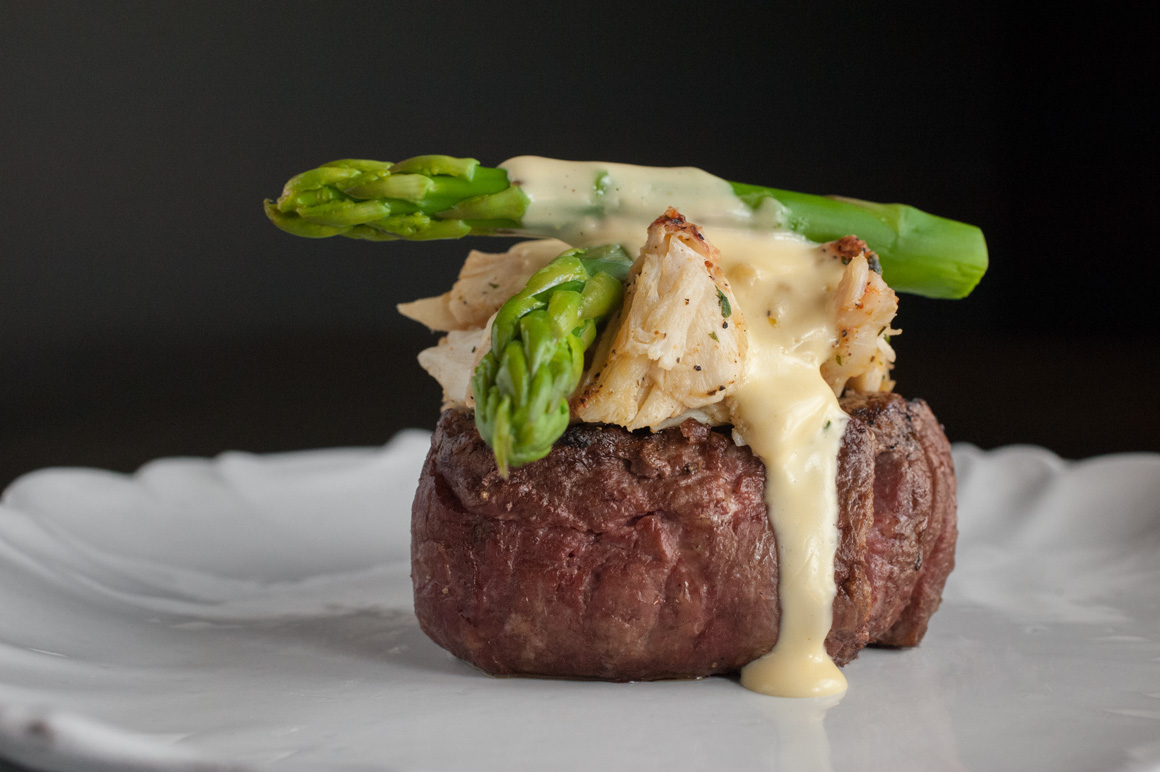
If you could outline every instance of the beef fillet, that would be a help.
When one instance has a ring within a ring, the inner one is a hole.
[[[763,496],[764,465],[725,433],[691,421],[652,435],[607,425],[577,424],[570,427],[546,458],[516,469],[504,481],[468,412],[446,411],[439,421],[412,508],[412,567],[416,613],[423,631],[444,649],[490,673],[630,680],[704,676],[733,671],[768,651],[778,639],[778,558]],[[926,404],[890,394],[843,397],[842,406],[850,417],[838,457],[839,543],[835,566],[837,593],[827,649],[839,665],[850,661],[864,645],[914,646],[921,640],[953,564],[956,533],[955,483],[949,443]]]

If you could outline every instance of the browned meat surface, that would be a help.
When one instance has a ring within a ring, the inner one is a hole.
[[[422,628],[439,645],[490,673],[634,680],[699,676],[734,671],[771,648],[778,636],[777,551],[763,500],[764,468],[747,448],[735,446],[728,435],[691,421],[655,435],[604,425],[574,424],[545,459],[514,470],[505,482],[467,412],[446,411],[438,424],[413,507],[412,565],[416,610]],[[925,403],[881,394],[842,400],[850,418],[839,459],[840,545],[835,568],[838,591],[827,649],[843,665],[868,643],[908,646],[920,641],[953,563],[955,531],[954,477],[947,440]]]
[[[870,428],[874,438],[873,522],[867,542],[867,576],[872,594],[871,643],[893,646],[916,646],[923,637],[930,617],[940,605],[943,586],[954,565],[954,552],[957,539],[956,482],[948,440],[926,403],[920,400],[910,402],[881,395],[858,395],[842,399],[843,409],[852,416],[851,424],[860,423]]]

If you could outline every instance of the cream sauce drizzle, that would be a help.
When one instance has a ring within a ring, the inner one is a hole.
[[[834,316],[828,297],[840,279],[842,264],[821,254],[817,247],[797,237],[764,240],[755,250],[722,250],[722,261],[740,307],[745,312],[749,330],[749,349],[742,384],[728,400],[735,429],[765,463],[767,479],[765,495],[779,551],[780,634],[775,650],[742,669],[742,685],[759,692],[790,697],[810,697],[843,692],[846,681],[823,647],[830,628],[835,594],[834,557],[837,547],[837,452],[847,419],[820,373],[821,362],[833,352]]]
[[[768,230],[782,221],[776,203],[753,210],[735,196],[729,182],[694,167],[656,168],[604,162],[574,162],[523,155],[500,164],[514,184],[518,184],[531,201],[522,220],[527,227],[542,235],[552,234],[575,247],[620,242],[630,254],[635,254],[645,242],[647,225],[672,205],[697,225],[749,229],[758,224]]]
[[[530,198],[524,222],[543,234],[550,223],[572,223],[554,234],[576,247],[618,242],[632,253],[644,245],[647,225],[671,205],[700,227],[721,252],[722,265],[749,328],[749,348],[743,381],[727,401],[737,436],[765,463],[767,478],[765,495],[779,551],[780,634],[774,650],[744,668],[741,684],[757,692],[784,697],[813,697],[839,693],[847,687],[845,679],[823,646],[831,625],[835,587],[833,571],[837,542],[837,455],[847,418],[820,373],[821,362],[830,355],[837,335],[831,297],[843,271],[840,262],[823,256],[813,243],[791,232],[773,230],[784,220],[775,203],[753,210],[738,199],[727,182],[695,168],[660,169],[596,162],[569,162],[522,156],[501,165]]]

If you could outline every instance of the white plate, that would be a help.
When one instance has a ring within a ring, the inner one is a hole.
[[[838,701],[785,701],[749,693],[730,678],[639,685],[490,678],[450,657],[424,637],[412,616],[408,564],[408,505],[428,438],[418,432],[401,435],[384,449],[324,451],[264,457],[230,453],[213,460],[162,459],[130,477],[93,470],[44,470],[13,483],[0,506],[0,756],[46,770],[491,770],[884,769],[899,770],[1160,769],[1160,455],[1115,456],[1068,464],[1042,450],[1023,447],[990,452],[956,447],[961,493],[959,563],[923,646],[906,652],[867,650],[846,669],[851,689]]]

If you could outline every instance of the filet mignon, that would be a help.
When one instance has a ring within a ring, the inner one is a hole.
[[[778,559],[764,499],[765,466],[745,447],[735,445],[728,433],[692,421],[654,434],[598,424],[573,424],[544,459],[518,468],[503,480],[468,411],[448,410],[440,418],[413,505],[412,566],[416,612],[423,630],[440,646],[489,673],[628,680],[703,676],[734,671],[771,649],[778,637]],[[953,564],[956,533],[955,483],[949,443],[926,403],[889,394],[843,397],[842,407],[850,416],[839,455],[838,485],[840,542],[835,564],[837,594],[827,649],[839,665],[847,663],[866,645],[914,646],[921,640]]]

